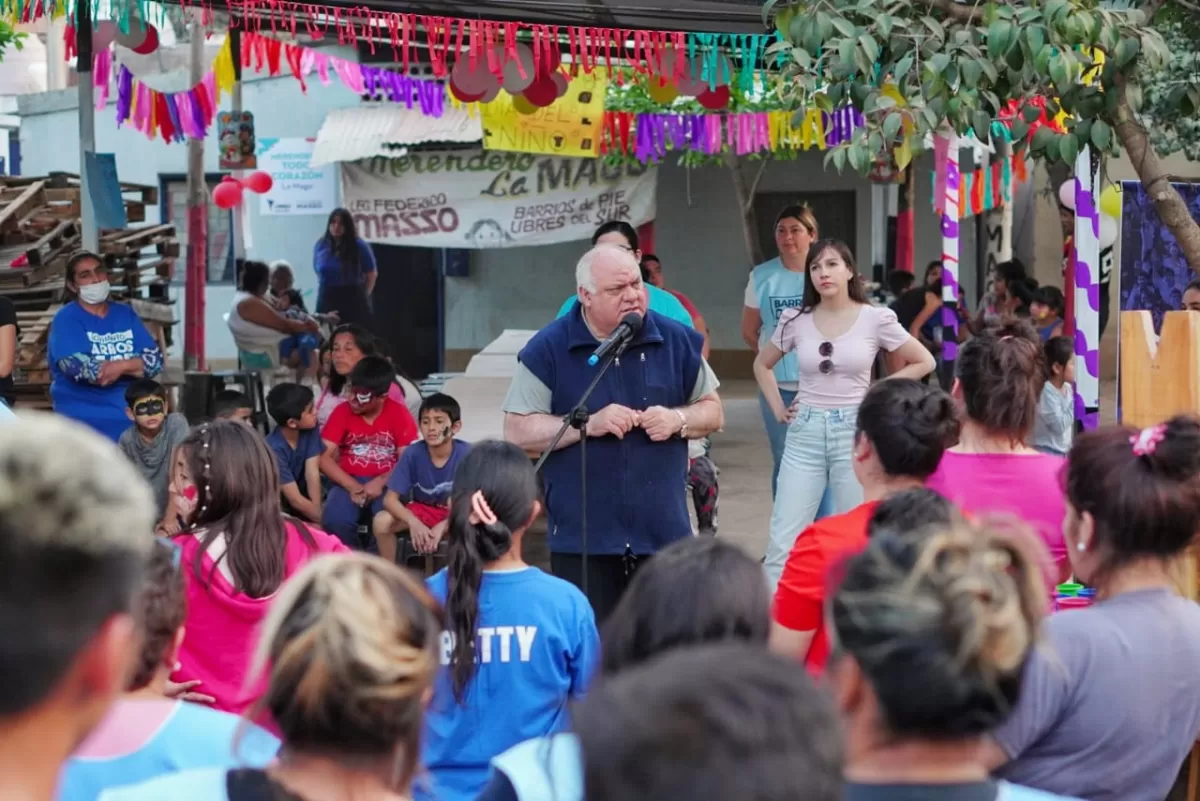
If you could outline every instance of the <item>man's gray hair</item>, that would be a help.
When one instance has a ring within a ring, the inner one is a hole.
[[[626,249],[616,245],[607,243],[594,246],[583,255],[577,264],[576,271],[576,282],[577,288],[582,289],[590,293],[596,293],[596,285],[592,268],[595,260],[601,256],[614,256],[627,259],[636,269],[638,265],[635,257]]]

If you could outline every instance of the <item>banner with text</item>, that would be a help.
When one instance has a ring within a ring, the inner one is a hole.
[[[337,178],[335,165],[325,165],[314,168],[308,166],[316,140],[303,138],[259,138],[257,160],[260,169],[269,173],[274,181],[271,190],[260,196],[260,214],[278,216],[329,215],[337,205]]]
[[[421,247],[483,249],[540,245],[587,239],[602,222],[619,219],[639,227],[655,218],[656,168],[639,164],[608,166],[598,160],[477,151],[418,152],[398,159],[379,158],[341,165],[344,203],[354,216],[358,235],[370,242]]]

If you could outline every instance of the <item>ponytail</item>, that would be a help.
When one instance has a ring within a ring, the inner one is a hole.
[[[475,646],[479,616],[479,596],[484,566],[506,555],[513,546],[513,532],[526,526],[532,517],[538,492],[536,476],[528,459],[519,448],[507,442],[485,441],[473,447],[456,471],[448,527],[447,597],[444,609],[447,632],[454,637],[450,663],[453,693],[458,704],[464,703],[468,687],[477,670]]]
[[[476,671],[475,645],[479,608],[479,593],[484,565],[499,558],[510,550],[512,543],[512,531],[500,520],[489,525],[482,521],[475,522],[471,502],[452,504],[449,524],[450,538],[448,550],[448,588],[445,612],[447,629],[453,636],[453,647],[451,660],[452,683],[455,697],[460,704],[464,702],[467,688]]]

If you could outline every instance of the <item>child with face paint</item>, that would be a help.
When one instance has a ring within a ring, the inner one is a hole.
[[[436,552],[446,533],[453,476],[458,465],[471,448],[470,444],[453,438],[462,427],[460,406],[456,399],[438,392],[424,399],[419,410],[421,441],[406,449],[388,482],[383,504],[384,510],[374,517],[373,530],[381,557],[395,562],[399,533],[407,530],[414,550],[419,553]]]
[[[159,528],[166,533],[178,532],[177,516],[169,509],[168,490],[172,451],[188,434],[189,426],[185,417],[178,413],[169,413],[166,392],[162,385],[152,379],[137,379],[125,388],[126,414],[135,424],[123,432],[118,442],[120,448],[141,473],[153,489],[162,521]]]
[[[321,432],[324,450],[320,460],[321,471],[333,484],[325,503],[322,518],[323,528],[338,537],[349,547],[375,551],[374,538],[361,543],[358,533],[359,521],[368,510],[372,518],[384,510],[383,497],[388,479],[406,447],[417,439],[417,428],[409,409],[387,396],[395,378],[395,370],[385,358],[368,355],[358,362],[349,375],[350,394],[348,401],[335,408]]]

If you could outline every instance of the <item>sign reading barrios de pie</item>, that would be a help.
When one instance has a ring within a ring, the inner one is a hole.
[[[354,217],[358,235],[370,242],[441,248],[485,249],[549,244],[590,238],[596,227],[609,220],[623,220],[636,227],[655,219],[656,168],[638,164],[609,166],[598,160],[482,151],[419,152],[395,159],[378,158],[342,165],[343,199]]]

